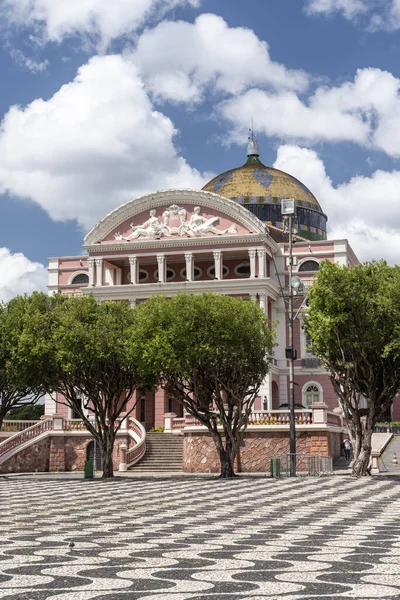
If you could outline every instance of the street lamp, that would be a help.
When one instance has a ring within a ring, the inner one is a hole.
[[[297,358],[297,353],[294,347],[294,295],[301,289],[302,283],[299,277],[293,275],[293,220],[295,213],[295,199],[281,199],[281,210],[283,218],[287,220],[288,224],[289,244],[289,298],[288,314],[289,334],[289,347],[286,348],[285,353],[286,359],[290,360],[289,379],[289,397],[290,419],[290,477],[296,477],[296,444],[295,409],[294,386],[294,362]]]

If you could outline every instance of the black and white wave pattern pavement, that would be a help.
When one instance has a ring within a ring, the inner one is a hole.
[[[244,478],[228,481],[188,478],[170,479],[62,480],[27,478],[0,479],[1,536],[0,541],[0,600],[259,600],[263,599],[310,600],[343,598],[396,600],[400,598],[400,479],[370,479],[357,481],[344,477],[305,480]]]

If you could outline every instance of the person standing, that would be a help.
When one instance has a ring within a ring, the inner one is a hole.
[[[351,444],[349,439],[347,438],[345,438],[343,444],[344,449],[344,453],[346,461],[350,461],[351,453]]]

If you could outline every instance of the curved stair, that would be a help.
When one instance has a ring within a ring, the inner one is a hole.
[[[5,439],[0,445],[0,464],[1,464],[16,454],[27,448],[31,445],[47,437],[53,429],[53,419],[45,419],[47,420],[42,420],[36,423],[32,426],[21,431],[12,436]]]
[[[146,452],[142,459],[136,464],[127,469],[136,472],[152,472],[156,473],[169,472],[182,472],[183,439],[183,435],[171,434],[165,433],[151,432],[146,434]]]

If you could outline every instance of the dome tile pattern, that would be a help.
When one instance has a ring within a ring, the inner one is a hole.
[[[300,201],[302,206],[313,208],[322,211],[318,201],[308,188],[298,180],[292,176],[280,170],[264,166],[260,161],[259,164],[246,164],[243,166],[226,172],[216,177],[204,186],[203,190],[216,193],[231,199],[236,199],[239,197],[256,197],[265,196],[268,190],[268,197],[283,198],[294,198],[298,201]]]
[[[250,154],[245,165],[225,172],[211,180],[202,190],[213,192],[237,202],[245,207],[262,221],[279,229],[284,229],[284,224],[281,212],[281,198],[294,198],[296,209],[296,228],[300,236],[311,240],[326,239],[326,218],[317,199],[305,185],[294,177],[280,170],[263,165],[257,155]]]

